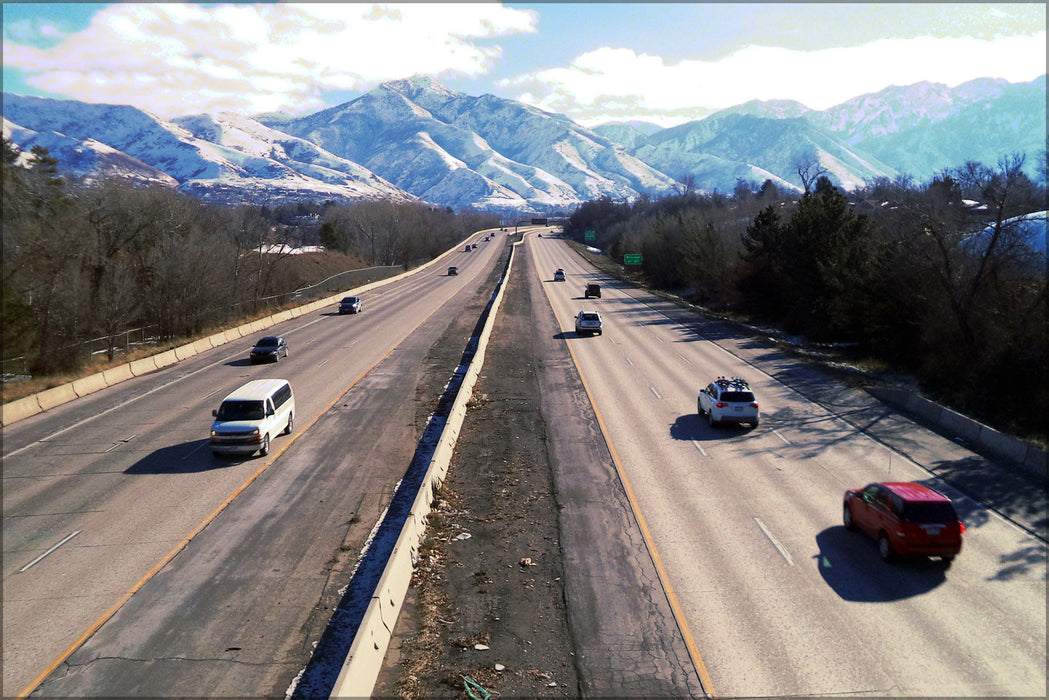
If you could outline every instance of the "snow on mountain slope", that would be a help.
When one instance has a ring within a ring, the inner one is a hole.
[[[307,139],[336,154],[357,161],[406,190],[428,200],[438,193],[449,206],[477,206],[474,202],[498,202],[522,208],[565,208],[598,196],[632,197],[645,190],[665,191],[671,184],[668,177],[625,153],[622,148],[559,115],[551,115],[533,107],[487,95],[477,98],[454,91],[427,77],[385,83],[354,101],[301,119],[273,121],[275,127]],[[457,171],[465,166],[477,176],[467,177]]]
[[[646,144],[635,150],[635,155],[663,171],[694,175],[698,186],[711,189],[711,182],[722,191],[732,191],[738,179],[759,186],[764,180],[754,180],[755,165],[760,164],[758,172],[768,172],[777,185],[800,191],[802,184],[797,171],[799,163],[815,155],[833,180],[846,189],[852,189],[875,177],[894,177],[894,170],[872,158],[860,155],[834,135],[813,125],[804,117],[785,119],[765,118],[726,109],[703,120],[668,129],[649,138]]]
[[[325,198],[341,201],[378,198],[415,199],[360,166],[332,156],[309,144],[241,118],[187,117],[185,123],[199,130],[202,139],[178,123],[166,122],[143,111],[128,106],[102,105],[3,94],[4,119],[23,128],[22,137],[31,132],[57,146],[67,139],[84,144],[93,139],[109,148],[109,160],[116,151],[166,174],[177,183],[178,189],[225,203],[250,203]],[[15,144],[24,149],[28,141],[14,139]],[[287,157],[289,149],[304,161]],[[92,169],[90,174],[95,177],[105,174]]]
[[[5,117],[3,121],[3,137],[18,145],[25,154],[35,146],[42,146],[63,165],[65,172],[88,181],[103,178],[122,179],[175,189],[178,185],[178,181],[160,170],[109,146],[92,139],[79,140],[54,132],[39,133],[13,124]]]
[[[1025,85],[984,78],[953,88],[931,83],[888,88],[819,112],[789,100],[749,102],[667,130],[647,124],[584,128],[566,117],[492,95],[470,96],[423,77],[385,83],[352,101],[302,118],[279,113],[246,117],[228,114],[187,116],[166,122],[135,108],[3,95],[5,130],[21,149],[44,144],[59,158],[59,168],[83,177],[119,175],[161,183],[227,203],[331,199],[342,203],[377,198],[424,201],[447,207],[546,212],[570,210],[583,201],[604,196],[627,201],[645,192],[658,196],[678,190],[677,180],[690,176],[700,190],[731,192],[740,180],[755,188],[768,179],[781,188],[801,189],[797,159],[814,155],[836,183],[848,190],[875,178],[907,174],[920,181],[971,160],[994,166],[1000,158],[1024,152],[1030,176],[1038,177],[1038,161],[1045,156],[1046,88],[1044,76]]]

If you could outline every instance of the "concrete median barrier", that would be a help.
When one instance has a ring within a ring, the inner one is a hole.
[[[148,357],[133,361],[128,365],[133,376],[140,376],[155,371],[157,367],[155,356]]]
[[[186,344],[188,345],[177,346],[173,351],[178,361],[182,361],[196,355],[199,352],[193,344]]]
[[[46,411],[56,406],[75,400],[78,397],[73,389],[72,383],[69,383],[40,392],[36,396],[42,410]]]
[[[108,387],[104,374],[100,372],[74,381],[72,384],[73,389],[78,398],[102,389]]]
[[[157,369],[177,363],[179,360],[175,350],[169,350],[154,356]]]
[[[111,386],[120,382],[130,379],[135,376],[129,364],[124,364],[116,367],[105,370],[102,373],[107,384]]]
[[[5,426],[24,419],[43,411],[38,401],[37,395],[35,394],[30,396],[3,404],[0,410],[0,422]]]
[[[195,350],[197,354],[204,352],[213,348],[213,347],[210,336],[209,338],[200,339],[191,344]]]
[[[332,691],[331,697],[369,697],[372,693],[414,570],[414,555],[425,533],[425,521],[431,509],[433,497],[446,477],[457,439],[460,434],[474,386],[482,368],[486,349],[503,296],[516,248],[512,248],[509,262],[490,305],[489,314],[478,340],[477,346],[455,398],[408,517],[402,527],[396,543],[373,594]]]

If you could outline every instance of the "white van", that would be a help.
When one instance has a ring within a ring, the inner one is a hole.
[[[295,406],[294,397],[289,382],[284,379],[264,379],[248,382],[227,396],[218,409],[212,412],[215,419],[211,426],[210,443],[213,454],[253,454],[257,452],[262,456],[268,455],[271,437],[281,432],[289,435],[293,429]]]

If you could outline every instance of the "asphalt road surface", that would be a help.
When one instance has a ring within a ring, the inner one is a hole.
[[[428,350],[453,319],[478,297],[486,302],[496,263],[508,243],[507,233],[498,233],[472,252],[454,251],[440,264],[363,294],[364,313],[340,317],[335,308],[290,320],[259,334],[280,334],[288,339],[290,355],[274,365],[251,365],[246,359],[253,340],[245,338],[3,428],[3,695],[11,696],[34,689],[38,695],[83,696],[156,695],[282,695],[307,659],[352,564],[410,462],[420,433],[415,392]],[[247,380],[266,377],[287,377],[295,390],[297,410],[293,435],[276,437],[267,458],[231,459],[212,456],[206,442],[212,411],[226,394]],[[437,369],[447,380],[455,366]],[[457,276],[446,275],[450,264],[460,268]]]
[[[651,295],[604,277],[555,237],[531,238],[528,247],[623,477],[633,490],[635,509],[650,531],[650,545],[665,569],[665,590],[677,600],[686,642],[696,645],[699,672],[708,674],[705,692],[721,696],[852,695],[875,696],[1044,696],[1046,692],[1046,548],[1042,539],[939,481],[928,467],[973,456],[964,449],[887,410],[863,392],[823,377],[767,343],[689,313]],[[844,489],[882,480],[919,480],[954,497],[967,527],[964,550],[950,567],[932,560],[884,564],[873,542],[842,527],[841,510]],[[762,405],[760,428],[712,428],[696,414],[697,391],[720,375],[746,377]],[[581,308],[600,311],[605,329],[601,336],[576,338],[572,319]],[[602,299],[583,299],[586,282],[602,283]],[[566,283],[551,281],[556,268],[566,269]]]

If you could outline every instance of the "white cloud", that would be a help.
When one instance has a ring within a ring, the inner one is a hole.
[[[476,76],[487,72],[501,51],[482,42],[514,34],[535,32],[538,19],[533,11],[511,9],[492,3],[373,5],[349,3],[226,5],[208,7],[181,3],[117,4],[95,14],[89,27],[46,49],[6,39],[3,49],[4,65],[21,70],[32,87],[88,102],[132,104],[167,118],[179,115],[227,110],[249,113],[281,109],[296,113],[324,108],[322,97],[325,92],[367,89],[381,81],[419,74]]]
[[[825,109],[859,95],[874,92],[889,86],[929,81],[954,86],[979,77],[1003,78],[1012,82],[1029,81],[1046,72],[1046,32],[1027,36],[996,37],[992,39],[949,38],[885,39],[854,47],[804,51],[763,46],[747,46],[717,61],[684,60],[670,65],[660,57],[636,53],[629,49],[603,48],[578,56],[569,66],[536,72],[500,82],[500,88],[523,90],[517,98],[546,110],[561,112],[587,125],[615,119],[646,119],[667,125],[751,100],[794,99],[813,109]]]

